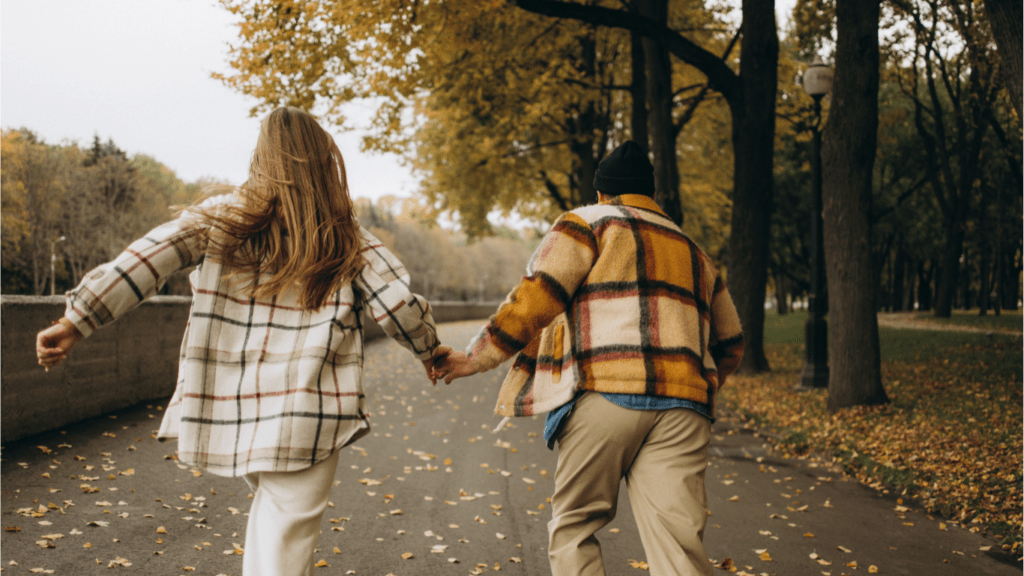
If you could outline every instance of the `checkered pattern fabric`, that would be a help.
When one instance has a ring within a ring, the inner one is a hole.
[[[532,259],[526,275],[467,349],[472,363],[480,371],[489,370],[520,352],[500,392],[496,413],[507,416],[523,416],[545,412],[566,403],[578,389],[606,392],[682,398],[712,405],[716,390],[739,363],[743,346],[741,324],[730,296],[709,257],[666,216],[652,199],[639,195],[623,195],[561,215],[544,239]]]
[[[154,229],[111,262],[92,271],[79,286],[67,293],[66,316],[86,335],[111,322],[157,292],[165,279],[178,270],[199,264],[192,274],[193,302],[181,350],[177,388],[169,404],[159,434],[160,439],[178,437],[180,461],[221,475],[236,476],[252,472],[301,470],[329,457],[333,451],[365,434],[369,428],[363,413],[364,397],[361,381],[363,354],[361,315],[364,305],[387,334],[421,360],[429,359],[439,343],[427,300],[409,292],[409,277],[401,262],[372,235],[360,228],[365,266],[356,279],[333,294],[320,310],[302,309],[299,289],[291,290],[265,301],[244,295],[245,284],[226,276],[221,263],[205,256],[206,236],[188,211],[181,218]],[[233,201],[229,195],[209,200],[207,206]]]

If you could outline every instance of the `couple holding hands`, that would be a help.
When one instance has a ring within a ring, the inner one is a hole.
[[[713,571],[702,544],[707,512],[704,480],[715,393],[740,362],[743,335],[733,302],[710,258],[654,203],[653,167],[639,144],[627,140],[601,161],[594,181],[600,202],[560,215],[534,254],[524,277],[463,353],[440,344],[427,300],[409,291],[409,277],[400,261],[355,221],[340,150],[312,116],[295,108],[277,108],[264,119],[245,185],[186,209],[179,218],[151,231],[111,262],[92,271],[68,294],[65,316],[37,336],[38,363],[48,368],[60,363],[77,342],[155,294],[170,274],[192,266],[193,304],[182,344],[177,385],[157,436],[178,439],[180,461],[225,476],[242,476],[254,490],[243,559],[244,576],[309,574],[340,451],[370,430],[363,412],[361,312],[365,306],[386,333],[422,361],[431,379],[452,380],[492,369],[515,357],[498,397],[496,412],[508,418],[547,413],[544,435],[548,446],[559,450],[549,530],[551,571],[556,576],[605,574],[596,532],[614,518],[621,479],[625,480],[652,575],[710,575]]]

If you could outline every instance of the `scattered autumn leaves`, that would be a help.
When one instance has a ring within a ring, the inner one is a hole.
[[[491,398],[478,390],[432,388],[422,375],[422,367],[405,351],[392,346],[370,357],[366,370],[366,412],[373,414],[371,436],[345,449],[343,471],[334,482],[348,502],[341,511],[330,502],[315,561],[319,573],[364,573],[366,559],[352,548],[376,542],[372,561],[376,566],[383,554],[390,555],[386,570],[418,571],[425,562],[438,561],[463,573],[482,574],[511,568],[528,561],[514,524],[520,517],[541,523],[551,485],[539,486],[542,480],[550,481],[552,474],[528,460],[511,465],[506,455],[531,458],[518,442],[535,444],[538,456],[544,448],[536,431],[498,436],[492,434]],[[32,561],[42,574],[59,566],[45,566],[57,559],[54,547],[91,566],[138,570],[158,557],[169,573],[214,573],[238,565],[247,508],[245,485],[235,478],[241,500],[225,501],[226,493],[217,482],[227,481],[189,468],[170,455],[159,461],[161,453],[138,446],[147,463],[122,461],[117,455],[130,440],[120,426],[96,433],[105,453],[54,445],[30,448],[37,456],[21,467],[34,475],[42,472],[45,484],[10,496],[13,502],[37,500],[17,511],[32,523],[5,527],[11,535],[19,534],[25,544],[17,560]],[[457,513],[465,521],[443,522],[424,533],[425,543],[406,529],[434,513],[424,509]],[[181,491],[173,494],[152,493],[151,475],[173,473]],[[155,541],[150,559],[141,559],[126,551],[131,540],[137,545]],[[53,505],[43,498],[46,490],[79,493],[53,496]],[[146,522],[145,530],[132,529],[126,522]],[[508,500],[514,491],[536,497]],[[213,486],[222,491],[219,497],[203,494]],[[222,551],[232,563],[218,562]],[[409,490],[422,492],[411,499]]]
[[[721,396],[723,405],[744,419],[771,432],[771,437],[782,452],[793,457],[824,456],[869,487],[916,501],[929,512],[941,514],[970,530],[991,536],[1001,543],[1004,550],[1021,555],[1022,507],[1022,409],[1019,370],[1021,343],[1010,340],[982,344],[970,343],[953,344],[932,355],[910,361],[882,362],[883,380],[891,402],[883,406],[851,408],[830,415],[825,408],[826,390],[796,393],[793,389],[803,362],[801,345],[769,344],[767,348],[772,372],[758,377],[731,377]],[[893,331],[889,338],[912,349],[914,331]]]

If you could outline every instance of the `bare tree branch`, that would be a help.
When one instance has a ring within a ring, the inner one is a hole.
[[[709,85],[731,101],[742,97],[742,90],[738,75],[723,62],[718,56],[699,46],[672,29],[646,18],[630,12],[599,7],[552,0],[516,0],[516,5],[525,10],[539,14],[555,17],[572,19],[596,25],[625,29],[637,32],[659,41],[673,54],[685,62],[695,67],[707,76]]]

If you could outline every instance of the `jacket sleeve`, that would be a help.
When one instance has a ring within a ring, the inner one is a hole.
[[[590,272],[597,257],[598,248],[594,233],[583,219],[571,212],[562,215],[544,238],[532,257],[527,269],[527,274],[510,294],[467,348],[467,354],[473,366],[480,372],[494,368],[520,351],[560,314],[568,309],[575,293]]]
[[[177,219],[159,226],[129,245],[127,249],[112,261],[98,267],[87,273],[79,285],[66,293],[66,306],[65,317],[73,323],[84,336],[88,336],[98,328],[112,322],[158,292],[168,277],[176,272],[199,263],[205,250],[206,236],[194,213],[187,210]],[[216,197],[204,202],[203,207],[226,201],[226,197]]]
[[[435,323],[432,317],[429,303],[425,298],[411,292],[409,288],[410,278],[403,264],[375,237],[364,229],[360,228],[363,244],[363,254],[366,264],[352,283],[361,294],[374,320],[380,325],[387,335],[414,354],[421,361],[431,358],[439,344]]]
[[[716,365],[719,379],[719,387],[724,383],[727,376],[736,370],[742,358],[744,346],[744,341],[741,323],[731,296],[719,276],[715,282],[711,304],[711,340],[709,344],[709,350]]]

